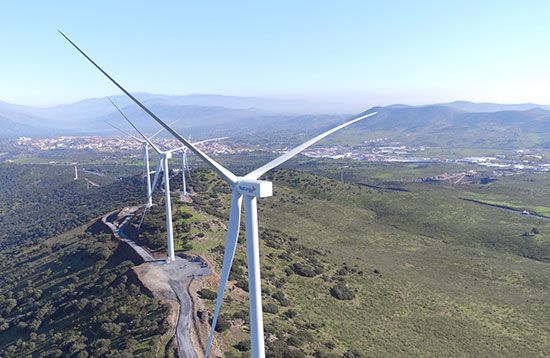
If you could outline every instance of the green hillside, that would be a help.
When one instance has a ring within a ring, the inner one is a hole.
[[[137,203],[142,200],[145,187],[141,179],[134,174],[140,169],[125,165],[98,165],[89,167],[105,175],[101,176],[88,174],[80,171],[80,179],[74,181],[74,165],[19,164],[0,163],[0,248],[23,243],[36,242],[82,225],[97,217],[125,204]],[[92,180],[97,186],[87,185],[86,179]]]
[[[259,206],[264,304],[267,336],[272,357],[315,355],[331,357],[362,352],[365,356],[448,355],[477,356],[497,355],[516,356],[539,356],[550,349],[550,282],[550,221],[521,215],[461,200],[465,192],[498,193],[512,183],[500,182],[496,185],[452,188],[435,184],[406,184],[408,192],[371,189],[294,171],[278,171],[273,176],[275,192],[273,197],[261,200]],[[192,240],[193,251],[215,260],[220,267],[224,232],[217,224],[225,221],[228,199],[226,187],[212,173],[202,172],[194,176],[200,190],[193,211],[208,223],[205,237]],[[238,324],[247,318],[246,297],[242,289],[247,289],[245,249],[241,238],[232,277],[237,288],[230,293],[224,305],[221,337],[228,356],[241,354],[239,350],[246,349],[246,326]],[[546,195],[549,176],[540,176],[532,184],[536,189],[533,196]]]
[[[344,130],[328,140],[334,143],[349,144],[359,144],[368,139],[386,137],[393,141],[396,140],[406,144],[450,148],[500,148],[504,149],[517,148],[550,148],[550,111],[539,109],[534,109],[522,111],[506,111],[481,113],[467,112],[457,109],[443,106],[391,107],[372,108],[378,111],[377,115],[358,124],[352,129]]]
[[[134,263],[123,259],[126,255],[121,247],[106,234],[86,232],[83,226],[65,234],[42,241],[38,244],[4,251],[0,253],[0,270],[2,277],[0,284],[0,357],[32,356],[37,357],[132,357],[136,356],[153,357],[159,348],[161,335],[166,331],[165,320],[167,308],[142,292],[134,277],[129,270]]]

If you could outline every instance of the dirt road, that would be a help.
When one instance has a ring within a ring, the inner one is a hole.
[[[196,354],[191,339],[192,302],[187,289],[192,280],[212,274],[211,270],[197,259],[195,260],[179,257],[175,261],[168,263],[162,259],[156,259],[145,248],[140,246],[132,240],[124,233],[123,228],[140,206],[123,208],[118,217],[123,219],[118,226],[113,223],[113,212],[106,215],[101,219],[113,232],[118,239],[129,244],[134,250],[145,262],[135,268],[143,282],[152,292],[157,293],[167,300],[177,300],[179,307],[179,312],[175,331],[177,342],[179,358],[195,358]]]

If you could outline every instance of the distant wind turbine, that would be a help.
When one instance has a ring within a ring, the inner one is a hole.
[[[129,136],[135,140],[141,143],[143,148],[144,162],[144,168],[146,175],[147,197],[146,207],[149,208],[152,206],[152,196],[154,189],[151,184],[151,179],[150,177],[151,173],[150,169],[149,150],[149,143],[145,140],[139,138],[116,126],[109,122],[106,122],[108,125]],[[109,96],[108,99],[111,103],[123,117],[126,117],[119,108],[112,100]],[[165,128],[161,128],[150,136],[149,139],[152,139],[165,130]],[[172,125],[180,120],[176,120],[172,122],[169,124]]]
[[[74,179],[73,179],[74,181],[78,180],[78,171],[76,163],[74,166]]]
[[[232,195],[221,276],[216,305],[205,355],[207,358],[213,341],[216,324],[223,299],[224,292],[231,268],[236,248],[241,218],[241,206],[244,197],[245,207],[245,222],[249,279],[250,320],[251,350],[252,358],[265,357],[265,351],[260,276],[259,242],[258,238],[257,199],[272,196],[272,182],[259,180],[262,175],[280,165],[329,135],[347,126],[376,114],[377,112],[365,114],[329,130],[298,146],[242,177],[237,176],[205,154],[158,117],[118,83],[66,36],[60,32],[63,37],[73,46],[115,85],[150,116],[206,163],[228,183],[232,190]]]
[[[160,172],[162,171],[164,175],[163,180],[165,195],[166,228],[167,234],[167,263],[175,261],[175,254],[173,234],[173,227],[170,190],[169,171],[168,161],[172,156],[173,152],[181,150],[183,148],[178,148],[170,150],[164,151],[159,148],[134,125],[114,102],[109,97],[109,99],[113,105],[127,122],[139,133],[145,143],[144,147],[150,146],[159,154],[159,163],[156,169],[152,186],[149,186],[150,178],[148,174],[148,203],[145,209],[140,222],[140,227],[148,207],[152,206],[152,195],[153,191],[156,187]],[[146,165],[148,168],[148,157]],[[137,139],[141,141],[138,137],[133,137]]]

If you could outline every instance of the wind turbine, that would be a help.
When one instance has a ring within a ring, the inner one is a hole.
[[[164,122],[117,82],[98,65],[64,34],[60,32],[62,36],[115,85],[150,116],[206,163],[228,183],[232,190],[232,196],[220,284],[211,330],[205,355],[207,358],[211,347],[225,289],[228,279],[236,248],[241,218],[241,207],[244,198],[245,210],[245,222],[249,279],[250,323],[251,345],[251,353],[254,358],[258,357],[263,358],[265,354],[263,319],[261,297],[260,270],[257,210],[257,199],[272,196],[272,182],[259,180],[262,175],[285,162],[327,136],[347,126],[376,114],[377,112],[362,115],[327,131],[296,147],[266,164],[241,177],[237,176],[205,154]]]
[[[141,143],[143,148],[144,164],[146,176],[147,195],[147,199],[146,208],[150,208],[152,205],[152,196],[154,189],[151,185],[151,180],[150,176],[151,172],[150,170],[149,151],[149,143],[145,140],[139,138],[123,130],[109,122],[106,122],[107,124],[121,132],[129,136],[135,140]],[[149,137],[150,140],[165,130],[165,128],[161,128]],[[114,103],[110,97],[108,97],[109,100],[118,111],[124,116],[119,109]],[[172,122],[169,124],[172,125],[179,120],[176,120]]]
[[[167,235],[167,250],[168,252],[167,263],[175,261],[175,255],[173,235],[173,229],[171,203],[169,175],[169,169],[168,162],[172,157],[173,152],[181,150],[183,148],[178,148],[170,150],[164,151],[159,148],[134,125],[114,102],[109,97],[109,99],[113,105],[122,116],[140,135],[145,143],[144,147],[150,146],[159,154],[159,163],[156,170],[152,186],[148,186],[148,203],[141,218],[139,227],[141,227],[147,208],[152,205],[152,195],[153,191],[156,187],[160,172],[163,171],[163,182],[165,194],[166,227]],[[146,166],[148,167],[148,156]],[[138,137],[133,137],[137,139],[141,141]],[[149,177],[148,184],[150,181]]]
[[[76,163],[74,166],[74,171],[75,175],[73,180],[75,181],[78,180],[78,171]]]

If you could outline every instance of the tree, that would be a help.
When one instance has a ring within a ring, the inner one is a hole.
[[[226,319],[223,315],[219,315],[215,329],[215,331],[219,333],[224,331],[230,328],[231,326],[231,325],[230,321]]]

